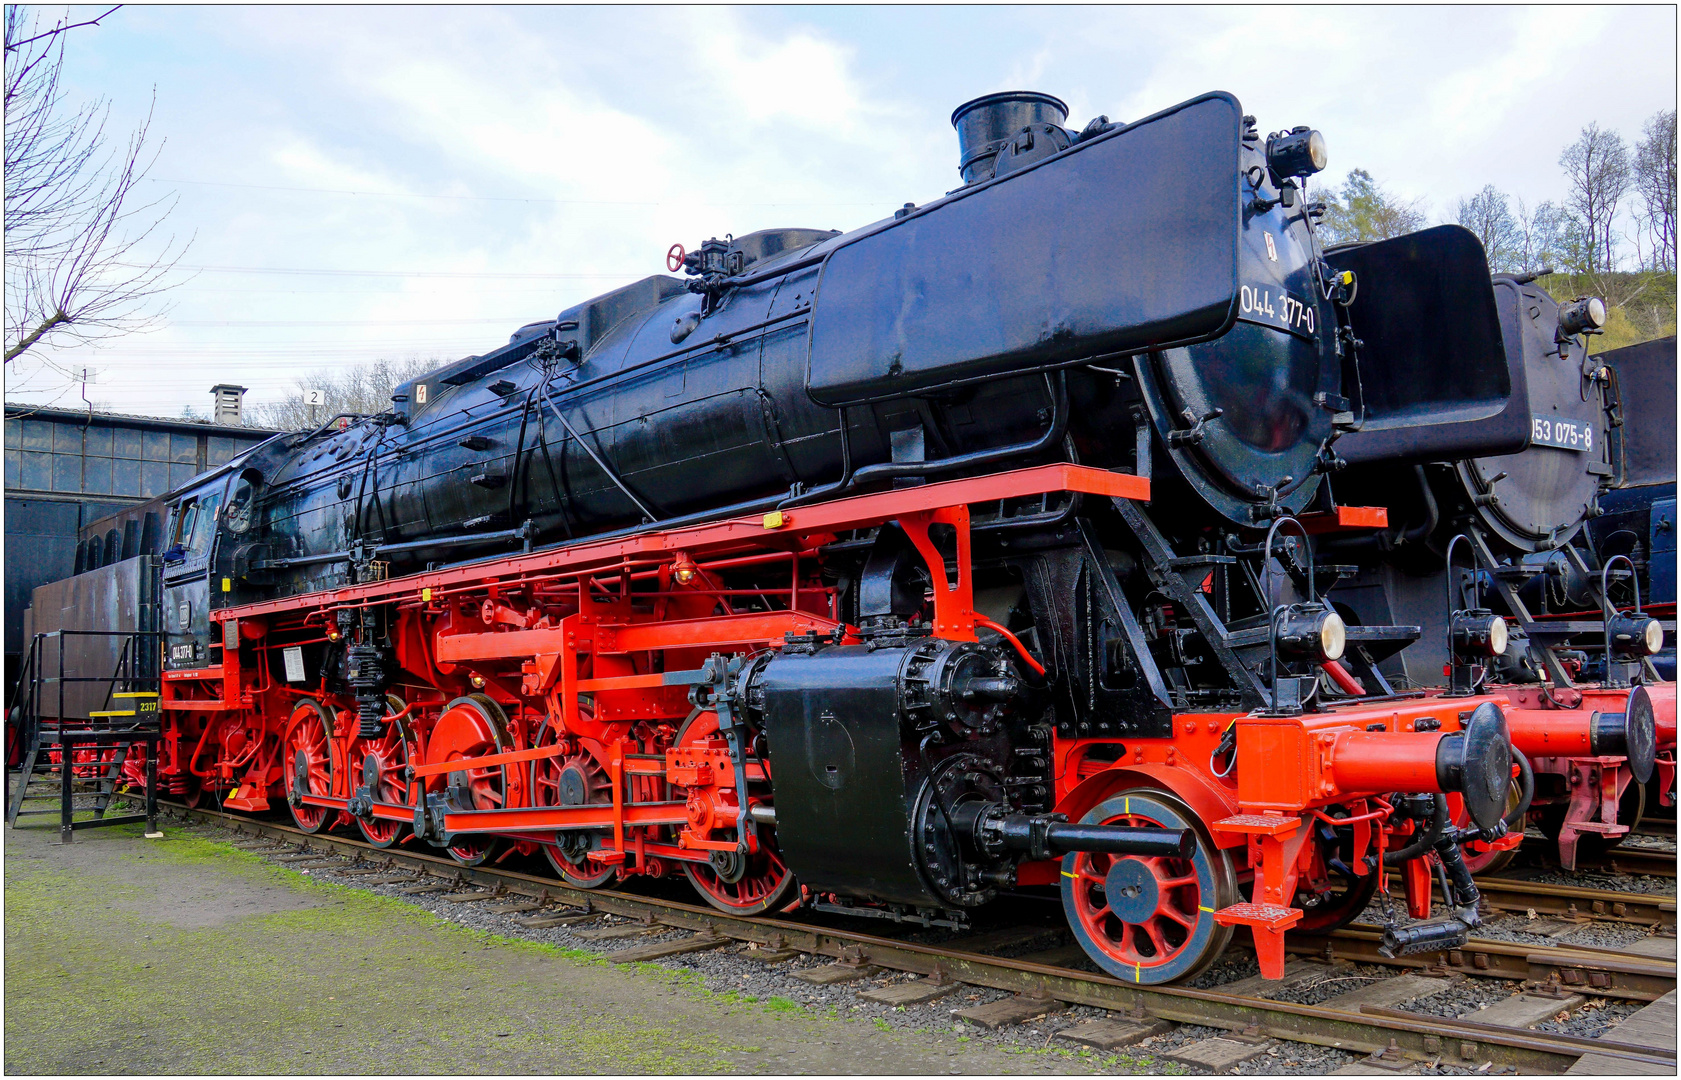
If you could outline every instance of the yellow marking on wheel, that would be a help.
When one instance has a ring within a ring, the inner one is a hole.
[[[1135,982],[1141,983],[1141,963],[1135,963]]]
[[[1062,871],[1062,876],[1070,878],[1075,878],[1078,876],[1073,873],[1066,871]]]
[[[1204,906],[1199,906],[1199,910],[1205,912],[1213,913],[1214,909]]]

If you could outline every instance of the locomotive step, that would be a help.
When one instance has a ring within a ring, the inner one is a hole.
[[[1278,905],[1241,902],[1214,912],[1214,920],[1221,925],[1244,925],[1274,930],[1284,930],[1306,915],[1303,911]]]
[[[1283,836],[1294,832],[1301,822],[1298,817],[1269,814],[1241,814],[1220,819],[1211,823],[1211,828],[1217,831],[1264,836]]]

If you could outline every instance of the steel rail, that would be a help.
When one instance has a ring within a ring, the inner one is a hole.
[[[1637,893],[1526,881],[1513,878],[1478,876],[1476,882],[1486,909],[1519,913],[1532,910],[1541,915],[1653,926],[1674,931],[1677,924],[1677,897],[1671,894]],[[1391,889],[1398,891],[1401,886],[1399,875],[1390,874]],[[1432,894],[1438,904],[1442,902],[1440,887],[1437,883]]]
[[[1677,874],[1677,851],[1670,849],[1621,844],[1605,851],[1590,855],[1579,851],[1577,857],[1577,869],[1618,874],[1637,874],[1675,878]],[[1537,864],[1556,868],[1559,864],[1555,842],[1538,837],[1526,837],[1519,851],[1522,857]]]
[[[1370,1054],[1389,1052],[1426,1060],[1454,1052],[1463,1060],[1486,1061],[1528,1071],[1560,1073],[1586,1052],[1577,1039],[1524,1029],[1490,1030],[1424,1014],[1374,1015],[1175,986],[1140,986],[1109,977],[1023,960],[962,951],[959,943],[925,945],[778,918],[737,916],[706,906],[606,890],[581,890],[553,880],[509,870],[463,866],[446,857],[392,849],[207,809],[160,803],[162,810],[301,846],[302,851],[330,852],[409,868],[466,885],[488,885],[499,894],[519,894],[548,902],[639,919],[650,926],[660,925],[828,957],[844,963],[875,966],[1036,997],[1264,1036]],[[1625,1061],[1673,1069],[1677,1062],[1673,1052],[1595,1041],[1592,1052]]]
[[[1632,831],[1636,835],[1663,837],[1673,840],[1677,835],[1675,818],[1666,818],[1642,817],[1635,825]]]
[[[1287,935],[1287,952],[1413,970],[1427,975],[1488,977],[1553,986],[1572,993],[1634,1001],[1653,1001],[1676,988],[1676,961],[1578,945],[1552,945],[1473,938],[1456,950],[1390,958],[1382,956],[1378,950],[1384,928],[1356,923],[1329,935]]]

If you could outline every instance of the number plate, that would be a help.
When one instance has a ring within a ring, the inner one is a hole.
[[[1532,441],[1535,445],[1546,446],[1576,451],[1589,452],[1593,450],[1593,426],[1586,422],[1536,416],[1532,420]]]
[[[1242,285],[1240,289],[1239,319],[1281,329],[1298,336],[1312,337],[1316,330],[1314,308],[1277,286],[1257,285]]]

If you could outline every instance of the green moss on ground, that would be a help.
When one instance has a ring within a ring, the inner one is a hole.
[[[59,849],[44,830],[13,830],[5,851],[5,1069],[7,1073],[124,1072],[193,1073],[687,1073],[737,1071],[891,1072],[1148,1070],[1155,1063],[1060,1049],[992,1047],[942,1033],[902,1031],[885,1024],[818,1016],[789,998],[708,991],[699,973],[650,964],[616,965],[596,953],[507,937],[456,925],[404,901],[312,878],[231,846],[168,828],[163,842],[141,840],[139,826],[119,826]]]

